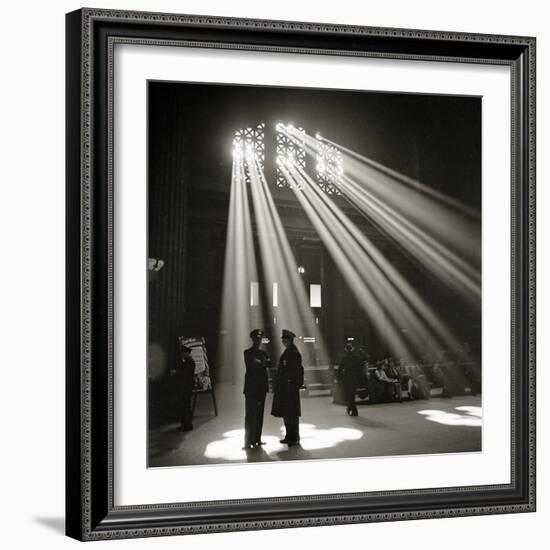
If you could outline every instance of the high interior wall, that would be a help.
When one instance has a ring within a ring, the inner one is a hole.
[[[149,277],[149,320],[150,374],[157,377],[168,372],[178,358],[177,336],[202,336],[206,338],[214,381],[231,380],[233,369],[224,369],[224,359],[218,352],[227,220],[231,179],[229,146],[232,132],[244,118],[242,111],[224,117],[218,87],[209,111],[199,99],[205,88],[158,84],[149,87],[149,257],[161,258],[166,263],[161,271]],[[443,100],[438,97],[433,104],[435,112],[431,117],[408,113],[414,98],[406,98],[397,115],[417,116],[417,136],[408,135],[406,130],[397,136],[398,123],[385,124],[380,119],[367,133],[360,126],[357,141],[367,148],[370,134],[378,136],[374,149],[378,160],[391,163],[393,167],[444,190],[448,188],[460,199],[468,198],[473,207],[480,201],[479,160],[473,155],[479,148],[476,125],[480,123],[479,116],[465,108],[457,123],[447,118]],[[323,306],[319,312],[321,330],[324,334],[331,363],[338,363],[345,337],[350,336],[365,344],[375,359],[387,353],[368,315],[362,310],[298,204],[288,190],[286,194],[272,185],[274,170],[271,132],[266,130],[266,172],[278,210],[297,261],[316,264],[306,270],[305,282],[322,283]],[[416,265],[382,234],[347,205],[347,213],[361,229],[390,260],[424,298],[438,306],[443,317],[476,352],[480,341],[480,323],[477,313],[473,313],[445,290],[426,270]],[[433,155],[442,139],[453,139],[452,132],[464,132],[468,128],[473,138],[464,145],[473,165],[459,174],[459,157],[446,147],[440,146],[445,155]],[[244,104],[251,112],[247,121],[277,118],[275,102]],[[269,318],[258,320],[277,338],[279,327],[271,327]],[[376,122],[382,98],[374,96],[372,108]],[[302,99],[304,120],[313,112]],[[346,129],[353,138],[353,126]],[[455,112],[462,104],[452,105]]]

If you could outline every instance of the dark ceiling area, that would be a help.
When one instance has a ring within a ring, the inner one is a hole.
[[[303,127],[312,137],[317,132],[333,141],[415,179],[472,207],[480,209],[481,190],[481,97],[472,97],[294,88],[161,82],[149,82],[150,118],[155,119],[159,111],[178,102],[184,111],[179,124],[184,139],[185,157],[185,172],[192,187],[229,192],[231,173],[233,131],[265,122],[266,177],[275,195],[282,193],[290,199],[293,192],[278,190],[275,185],[275,123],[281,121]],[[313,175],[313,159],[308,156],[308,172]]]

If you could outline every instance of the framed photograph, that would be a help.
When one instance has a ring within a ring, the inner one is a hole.
[[[66,533],[79,541],[535,511],[535,38],[87,9],[67,14],[67,408]]]

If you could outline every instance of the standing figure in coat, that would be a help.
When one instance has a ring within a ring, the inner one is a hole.
[[[343,386],[343,390],[346,406],[347,414],[351,416],[358,416],[358,411],[355,402],[355,393],[360,372],[365,360],[364,355],[355,348],[353,341],[347,341],[344,350],[344,354],[340,361],[338,372],[339,383]]]
[[[191,355],[191,348],[182,344],[181,347],[181,359],[176,365],[174,372],[175,383],[177,394],[181,404],[181,413],[179,431],[188,431],[193,429],[191,404],[192,394],[195,378],[195,363]]]
[[[270,364],[270,359],[267,353],[260,348],[264,334],[262,330],[256,329],[249,334],[252,341],[252,346],[244,351],[244,357],[246,370],[245,375],[244,393],[245,397],[245,428],[244,445],[243,449],[249,449],[264,444],[261,440],[261,435],[263,424],[264,410],[266,395],[268,388],[267,368]]]
[[[274,388],[274,394],[271,414],[276,417],[283,418],[285,429],[285,438],[279,441],[290,446],[299,444],[299,419],[301,412],[299,391],[304,382],[304,371],[301,354],[294,343],[295,334],[283,328],[281,340],[285,349],[279,360],[277,375]]]

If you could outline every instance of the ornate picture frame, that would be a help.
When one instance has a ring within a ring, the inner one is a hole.
[[[66,195],[67,214],[66,269],[66,534],[80,540],[93,540],[356,523],[535,511],[536,501],[535,460],[535,38],[293,22],[225,18],[94,9],[83,9],[67,14],[66,57],[67,74]],[[155,47],[169,46],[309,54],[340,57],[353,57],[510,67],[511,187],[511,373],[510,420],[511,442],[510,483],[453,487],[304,495],[188,502],[146,502],[134,505],[115,505],[115,461],[114,379],[116,371],[115,255],[113,221],[117,213],[114,197],[115,180],[113,138],[116,125],[113,85],[118,67],[113,63],[116,44],[132,44]]]

